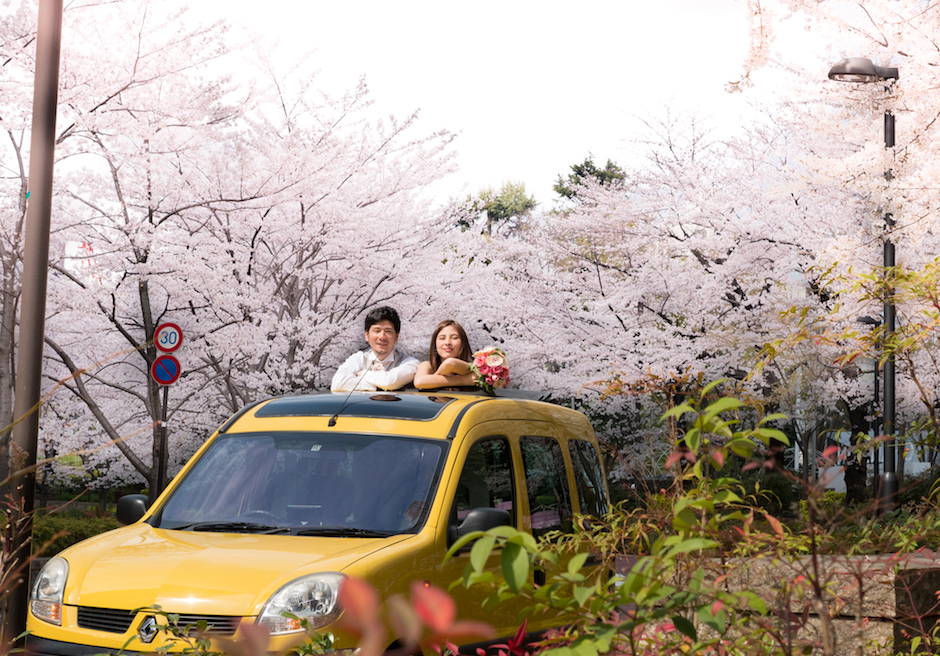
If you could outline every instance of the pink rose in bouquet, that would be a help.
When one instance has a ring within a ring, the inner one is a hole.
[[[475,384],[490,393],[495,389],[505,388],[509,383],[509,376],[508,361],[505,354],[500,348],[491,347],[474,353],[471,364],[471,371],[475,376]]]

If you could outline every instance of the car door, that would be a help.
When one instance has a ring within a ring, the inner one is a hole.
[[[445,538],[448,547],[456,540],[456,532],[471,511],[478,508],[493,508],[508,511],[511,525],[520,528],[520,520],[518,508],[515,458],[511,439],[507,434],[483,434],[475,439],[467,439],[456,461],[460,472],[455,486],[451,487],[450,514],[442,535],[451,534]],[[500,636],[512,635],[518,626],[516,617],[523,607],[521,601],[515,600],[489,608],[483,608],[484,600],[491,594],[492,588],[485,584],[476,584],[467,589],[461,583],[450,590],[458,605],[458,618],[481,621],[494,626]],[[469,562],[471,545],[468,545],[439,567],[435,582],[445,589],[461,579]],[[492,572],[496,580],[501,580],[500,565],[500,552],[497,548],[491,555],[486,565],[486,570]]]

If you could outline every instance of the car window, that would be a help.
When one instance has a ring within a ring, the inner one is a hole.
[[[445,451],[445,442],[388,436],[303,432],[231,434],[218,437],[176,488],[159,513],[159,528],[181,528],[199,524],[205,530],[213,530],[211,523],[240,522],[292,529],[331,526],[392,533],[414,531],[425,520],[439,477]]]
[[[454,506],[457,520],[462,521],[470,510],[481,507],[501,508],[508,511],[515,525],[515,510],[511,455],[508,441],[500,436],[481,440],[473,444],[470,448],[458,483]]]
[[[596,450],[592,443],[582,440],[568,440],[568,447],[580,503],[580,514],[600,517],[606,514],[608,507],[608,503],[603,473]]]
[[[562,449],[557,440],[549,437],[527,437],[521,437],[520,444],[522,452],[533,534],[537,537],[551,530],[571,531],[572,526],[572,508]]]

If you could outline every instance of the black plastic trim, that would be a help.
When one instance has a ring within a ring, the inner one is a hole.
[[[456,437],[456,433],[460,423],[468,410],[484,400],[485,399],[480,399],[480,400],[467,405],[463,408],[455,419],[447,435],[447,440],[452,440]]]
[[[92,656],[106,654],[126,656],[136,656],[139,652],[123,650],[119,648],[109,648],[65,642],[47,639],[29,634],[26,638],[25,648],[26,654],[38,656]]]

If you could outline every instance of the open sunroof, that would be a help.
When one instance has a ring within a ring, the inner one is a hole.
[[[425,396],[421,395],[398,395],[393,393],[377,392],[375,393],[335,394],[311,395],[277,398],[262,406],[254,415],[259,418],[274,417],[334,416],[396,419],[419,420],[430,420],[436,417],[446,405],[452,402],[455,398],[444,395]]]

